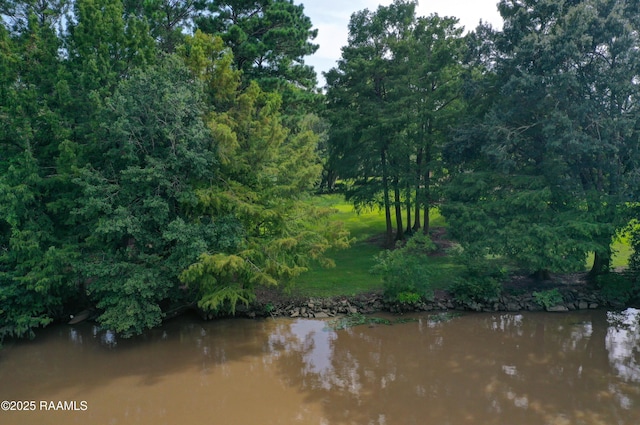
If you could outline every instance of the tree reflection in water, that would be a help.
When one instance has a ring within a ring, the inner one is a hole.
[[[640,311],[634,308],[630,308],[620,312],[607,312],[607,320],[609,324],[606,336],[606,346],[608,353],[610,363],[620,377],[629,382],[640,383]]]
[[[414,316],[419,320],[405,324],[361,326],[338,331],[329,330],[322,320],[222,320],[206,323],[196,319],[182,318],[137,338],[126,340],[87,324],[74,327],[60,326],[45,330],[35,341],[6,346],[0,353],[0,382],[0,399],[72,399],[85,396],[91,405],[86,418],[69,412],[64,423],[180,423],[183,419],[195,423],[210,423],[211,417],[227,423],[350,425],[354,424],[517,425],[640,425],[640,311],[631,309],[622,312],[588,311],[566,313],[468,314],[446,322],[431,316]],[[2,415],[2,424],[62,423],[62,416],[22,412]]]
[[[281,352],[281,368],[292,384],[305,391],[310,402],[318,401],[324,403],[327,423],[385,423],[488,424],[573,424],[596,425],[613,423],[635,425],[640,423],[640,406],[638,352],[640,338],[638,311],[631,309],[621,313],[586,312],[558,315],[544,313],[530,314],[477,314],[464,316],[446,323],[435,323],[423,317],[418,322],[392,326],[358,327],[339,331],[325,330],[323,322],[310,320],[279,324],[270,338],[271,349]],[[298,375],[292,372],[297,366],[300,371]]]

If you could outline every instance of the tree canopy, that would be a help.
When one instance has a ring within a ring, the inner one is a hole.
[[[455,17],[416,16],[416,1],[404,0],[352,14],[341,59],[326,75],[325,93],[317,90],[315,73],[304,58],[316,51],[316,31],[303,6],[288,0],[177,1],[81,0],[0,1],[0,338],[32,336],[36,328],[67,317],[79,308],[93,308],[100,324],[126,336],[141,333],[180,309],[197,308],[211,315],[234,312],[238,303],[251,303],[259,286],[287,286],[313,263],[330,265],[326,250],[348,246],[349,237],[340,226],[327,224],[328,210],[312,207],[307,197],[321,184],[332,190],[338,180],[355,208],[380,208],[385,212],[387,248],[417,231],[429,235],[429,209],[438,207],[448,222],[450,234],[462,247],[471,272],[481,259],[501,257],[538,276],[582,269],[589,252],[594,252],[593,275],[609,270],[612,238],[637,218],[640,156],[638,93],[640,85],[640,2],[608,0],[502,0],[498,6],[505,23],[501,31],[482,24],[465,35]],[[386,272],[415,267],[408,286],[425,293],[420,253],[431,246],[423,235],[402,250],[379,257]],[[386,281],[402,295],[401,278]]]
[[[487,108],[472,124],[461,127],[456,140],[452,141],[450,162],[458,168],[458,173],[453,174],[448,192],[450,202],[444,208],[455,236],[467,246],[514,258],[531,271],[564,271],[581,269],[589,250],[597,253],[592,272],[599,273],[609,265],[611,239],[629,220],[627,204],[637,198],[638,133],[637,129],[638,51],[637,4],[608,1],[582,1],[545,0],[528,2],[502,1],[498,7],[505,21],[503,32],[495,34],[492,70],[496,87],[486,98]],[[471,153],[464,160],[454,153]]]
[[[392,207],[395,215],[395,239],[402,239],[405,231],[403,223],[403,207],[407,215],[406,226],[409,233],[423,227],[428,232],[428,212],[435,198],[433,194],[434,177],[443,175],[440,150],[448,131],[451,119],[458,111],[463,68],[462,62],[465,46],[457,20],[433,15],[426,18],[418,18],[415,13],[416,3],[411,1],[397,1],[389,6],[380,6],[375,12],[364,10],[353,14],[349,27],[349,44],[343,48],[338,66],[327,73],[327,100],[328,116],[332,126],[330,142],[333,157],[332,166],[339,176],[349,181],[348,196],[357,205],[380,205],[386,211],[386,246],[392,246],[394,237]],[[415,207],[415,222],[411,223],[411,213]],[[421,210],[424,215],[424,223],[420,219]]]
[[[250,25],[268,28],[263,66],[252,69],[241,66],[224,28],[212,35],[201,31],[188,34],[205,11],[205,2],[129,2],[94,0],[77,0],[68,2],[2,2],[0,10],[4,18],[0,27],[0,276],[0,337],[33,335],[33,329],[64,317],[81,307],[95,307],[100,324],[127,337],[159,324],[167,313],[191,306],[216,313],[234,310],[237,302],[250,302],[257,285],[285,285],[314,259],[323,262],[323,252],[330,247],[343,246],[349,241],[341,228],[321,225],[328,211],[310,207],[302,202],[321,176],[314,116],[299,109],[295,119],[283,119],[282,98],[289,85],[314,97],[312,69],[302,67],[302,58],[315,49],[306,40],[314,36],[309,19],[291,2],[265,2],[255,7],[270,9],[253,18]],[[291,31],[300,33],[302,46],[290,51],[281,51],[282,38],[291,37]],[[294,79],[297,67],[291,60],[299,61],[306,82]],[[280,72],[283,84],[265,84]],[[219,13],[214,10],[205,15],[212,19]]]

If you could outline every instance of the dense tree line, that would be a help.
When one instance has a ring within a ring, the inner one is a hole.
[[[505,23],[501,32],[483,24],[463,37],[455,19],[415,17],[415,2],[399,0],[373,11],[366,10],[352,15],[348,41],[337,67],[328,74],[327,100],[332,131],[330,136],[333,172],[348,180],[348,194],[357,205],[376,203],[386,210],[388,247],[407,232],[420,228],[420,208],[427,219],[429,206],[438,205],[448,221],[451,236],[459,242],[469,257],[499,256],[508,258],[522,268],[545,278],[549,273],[582,270],[589,252],[595,252],[592,274],[604,273],[610,266],[612,238],[627,227],[636,214],[640,160],[638,90],[640,86],[640,2],[608,0],[501,0],[498,6]],[[414,224],[408,223],[414,207]]]
[[[391,246],[394,238],[402,239],[405,232],[409,233],[421,228],[428,233],[430,207],[437,196],[434,192],[433,180],[441,177],[442,165],[440,152],[452,119],[461,107],[460,86],[465,69],[463,65],[464,47],[462,29],[456,26],[458,20],[434,16],[418,19],[415,14],[415,3],[398,1],[387,7],[381,7],[375,12],[364,10],[353,15],[349,27],[349,44],[344,49],[338,66],[327,74],[328,89],[327,96],[329,115],[332,126],[331,139],[331,165],[339,176],[351,182],[346,195],[357,205],[381,205],[386,212],[386,245]],[[406,213],[406,222],[403,221],[403,206]]]
[[[134,335],[161,322],[165,316],[191,305],[212,313],[233,312],[238,302],[251,302],[259,285],[287,285],[314,260],[329,263],[323,252],[349,243],[341,228],[322,224],[329,212],[311,207],[303,199],[319,184],[332,190],[338,181],[357,208],[380,207],[385,211],[387,247],[415,232],[429,233],[429,209],[439,207],[470,262],[490,256],[508,258],[522,268],[538,275],[582,269],[588,252],[595,252],[593,274],[609,270],[612,238],[636,218],[639,168],[640,2],[609,0],[501,0],[498,6],[505,23],[501,31],[482,24],[466,35],[454,17],[416,17],[416,1],[404,0],[351,15],[348,42],[336,67],[327,73],[326,92],[318,93],[314,71],[303,60],[317,49],[312,22],[292,0],[147,0],[2,0],[0,34],[0,337],[22,337],[81,306],[95,306],[99,323],[124,335]],[[387,269],[404,270],[403,253],[428,250],[428,241],[421,236],[406,249],[382,258]]]
[[[311,106],[318,103],[313,70],[304,63],[304,57],[315,50],[315,32],[301,7],[288,0],[210,1],[29,0],[0,2],[0,236],[0,337],[33,335],[33,329],[69,314],[77,306],[96,306],[100,324],[128,336],[158,324],[166,314],[196,304],[205,311],[222,312],[233,310],[237,302],[251,301],[256,285],[286,284],[329,247],[347,243],[342,230],[319,224],[328,212],[308,207],[301,199],[315,186],[321,168],[317,152],[319,119]]]

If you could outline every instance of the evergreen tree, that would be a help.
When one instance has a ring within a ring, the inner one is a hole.
[[[5,27],[0,27],[0,55],[1,59],[0,98],[0,220],[0,340],[7,335],[20,337],[33,335],[33,328],[44,325],[61,314],[64,302],[72,296],[74,285],[71,264],[78,251],[69,232],[75,225],[69,214],[69,198],[74,192],[71,168],[75,162],[68,138],[70,133],[60,109],[68,95],[64,72],[59,55],[61,44],[52,20],[44,19],[30,11],[27,19],[11,37]]]
[[[576,2],[552,0],[518,2],[504,0],[499,5],[506,25],[496,41],[495,67],[498,92],[481,124],[463,129],[453,151],[475,153],[470,157],[458,159],[464,164],[454,179],[449,192],[451,202],[445,211],[453,232],[467,247],[515,258],[525,268],[543,275],[548,271],[581,270],[587,251],[597,252],[593,272],[598,273],[608,268],[611,238],[629,219],[625,207],[636,187],[638,133],[635,125],[637,112],[634,100],[637,96],[638,55],[637,4],[602,0]]]
[[[126,336],[160,324],[165,310],[173,305],[189,302],[189,294],[179,288],[178,275],[204,251],[231,249],[237,242],[238,226],[233,219],[223,217],[207,218],[194,214],[198,201],[195,195],[196,187],[209,185],[216,179],[216,157],[210,132],[202,119],[204,108],[201,88],[178,57],[166,57],[161,63],[145,70],[135,70],[129,79],[122,81],[101,112],[105,125],[101,129],[101,152],[103,160],[86,168],[78,180],[83,189],[82,205],[76,212],[91,228],[84,250],[85,254],[77,266],[83,277],[89,296],[103,312],[98,319],[103,325]]]
[[[0,0],[0,15],[3,19],[3,23],[8,25],[10,31],[16,33],[27,31],[35,25],[42,28],[46,27],[54,29],[60,29],[61,23],[66,13],[71,2],[68,0]]]
[[[337,67],[327,73],[327,95],[329,119],[332,126],[330,142],[334,147],[332,151],[340,176],[353,182],[346,196],[357,206],[381,205],[385,212],[385,245],[389,247],[393,246],[393,229],[390,188],[391,182],[389,158],[390,145],[395,133],[391,119],[394,115],[391,110],[398,111],[392,103],[389,91],[390,81],[395,75],[388,71],[390,64],[385,56],[389,46],[385,44],[386,27],[382,15],[388,10],[381,6],[376,13],[366,10],[353,13],[349,25],[349,45],[342,48],[342,57]]]
[[[410,171],[411,175],[406,177],[408,187],[413,185],[415,212],[413,230],[421,228],[426,235],[429,230],[429,210],[434,203],[440,200],[436,182],[446,174],[443,168],[441,150],[450,135],[450,129],[461,116],[463,105],[461,91],[465,74],[470,72],[471,67],[465,69],[464,62],[465,45],[462,36],[462,28],[458,26],[457,19],[432,15],[425,18],[419,18],[407,47],[407,89],[405,110],[409,111],[408,125],[410,141]],[[411,226],[410,219],[410,201],[407,208],[407,227]],[[412,195],[408,193],[406,197],[410,200]]]
[[[288,129],[291,135],[296,135],[307,114],[316,113],[322,99],[316,90],[316,75],[312,67],[305,64],[305,57],[314,53],[319,48],[313,42],[317,35],[317,30],[313,29],[311,21],[304,13],[304,6],[294,4],[293,0],[225,0],[223,1],[206,1],[206,10],[196,20],[196,27],[207,34],[219,36],[232,51],[235,68],[241,72],[242,86],[246,87],[253,82],[257,83],[262,90],[278,93],[282,103],[282,108],[288,112],[283,118],[283,123]]]
[[[197,26],[204,32],[222,37],[226,45],[232,49],[236,67],[243,72],[244,82],[255,81],[267,90],[281,89],[284,83],[290,83],[309,90],[315,88],[316,78],[313,69],[304,63],[304,57],[313,54],[319,47],[311,42],[317,35],[317,30],[313,30],[311,21],[304,13],[304,5],[295,5],[292,0],[226,0],[222,1],[206,1],[210,14],[197,19]]]
[[[395,214],[395,239],[402,239],[404,231],[402,209],[406,207],[408,232],[421,228],[420,213],[424,209],[425,224],[424,231],[428,231],[428,210],[434,198],[432,191],[432,176],[441,172],[439,151],[452,118],[458,109],[462,55],[464,46],[455,19],[437,17],[419,18],[415,17],[415,3],[410,1],[397,1],[388,7],[382,6],[375,12],[364,10],[353,15],[350,24],[349,45],[343,48],[342,58],[337,67],[327,74],[328,88],[327,94],[329,119],[332,125],[329,141],[335,172],[351,183],[346,195],[357,205],[380,205],[385,210],[386,224],[386,246],[393,246],[394,233],[391,207]],[[411,210],[415,208],[417,222],[411,225]]]
[[[145,19],[149,26],[150,35],[156,40],[159,50],[168,53],[173,53],[179,45],[183,42],[185,37],[193,28],[195,19],[205,6],[205,0],[148,0],[144,1],[134,0],[123,0],[125,17],[129,17],[134,16],[140,19]]]
[[[104,99],[112,94],[118,83],[132,73],[135,68],[147,66],[156,60],[155,44],[149,33],[147,24],[132,15],[125,20],[123,6],[120,0],[76,0],[73,5],[73,18],[69,24],[67,39],[68,66],[70,71],[70,87],[71,99],[67,107],[67,115],[74,120],[72,140],[87,157],[87,161],[99,160],[99,152],[92,151],[101,143],[95,136],[99,134],[100,118],[95,114],[103,108]]]
[[[199,291],[199,307],[209,311],[234,310],[237,302],[248,302],[253,298],[256,285],[285,285],[306,269],[311,259],[327,262],[322,255],[325,250],[333,246],[344,246],[348,240],[340,227],[318,226],[328,212],[312,208],[302,201],[319,177],[320,168],[316,153],[317,137],[308,124],[303,122],[298,132],[292,135],[282,122],[281,99],[276,93],[265,92],[254,82],[243,88],[239,74],[232,69],[231,53],[218,38],[197,32],[194,37],[188,39],[184,47],[185,59],[195,74],[201,77],[209,91],[210,109],[206,119],[213,136],[220,161],[219,172],[214,184],[200,187],[196,192],[198,199],[197,214],[213,217],[232,216],[241,224],[243,237],[236,251],[203,252],[199,259],[181,274],[181,280]]]

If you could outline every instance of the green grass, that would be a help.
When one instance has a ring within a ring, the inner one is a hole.
[[[327,256],[335,261],[336,266],[332,268],[325,268],[315,265],[307,272],[297,278],[294,293],[305,296],[313,296],[326,297],[342,295],[351,295],[381,289],[382,283],[380,278],[368,272],[375,263],[374,256],[382,249],[377,245],[368,241],[372,237],[384,233],[385,227],[384,213],[377,210],[362,211],[358,215],[351,204],[347,203],[341,195],[323,195],[312,198],[314,205],[333,208],[338,211],[332,216],[332,220],[342,222],[355,241],[349,249],[328,252]]]
[[[614,240],[612,247],[613,253],[611,267],[615,269],[620,268],[625,268],[628,266],[629,258],[633,252],[629,238],[629,235],[624,234]],[[593,264],[594,254],[590,253],[587,258],[586,263],[586,269],[589,270]]]
[[[357,213],[351,204],[347,203],[341,194],[314,196],[310,202],[317,206],[330,207],[336,210],[331,219],[343,223],[355,241],[349,249],[328,252],[327,256],[335,261],[336,268],[324,268],[318,265],[313,265],[310,270],[296,279],[293,291],[295,295],[314,297],[350,296],[365,292],[382,290],[382,278],[369,272],[375,264],[375,257],[382,249],[379,243],[385,230],[385,221],[384,212],[377,210],[365,210]],[[429,258],[434,266],[432,271],[433,287],[437,289],[446,289],[461,272],[462,268],[450,255]],[[632,251],[627,237],[623,236],[611,245],[614,250],[613,267],[625,267]],[[434,208],[431,212],[431,227],[446,227],[444,219]],[[587,268],[591,266],[593,259],[593,254],[587,260]]]
[[[630,257],[633,252],[630,241],[627,236],[615,241],[612,246],[614,253],[612,260],[612,267],[616,268],[619,267],[627,267]]]
[[[332,216],[332,220],[342,222],[355,241],[350,248],[338,251],[332,251],[326,254],[336,262],[336,268],[323,268],[316,265],[296,279],[294,295],[325,297],[344,295],[350,295],[383,289],[381,277],[370,273],[371,268],[375,265],[375,257],[383,248],[379,245],[380,237],[385,231],[385,219],[383,211],[375,210],[355,211],[352,205],[347,203],[341,195],[322,195],[312,198],[313,205],[333,208],[338,211]],[[435,257],[431,260],[439,266],[434,271],[434,284],[438,287],[447,287],[459,266],[452,264],[450,257]],[[431,226],[444,226],[444,220],[434,209],[431,213]],[[372,241],[373,237],[377,242]]]

